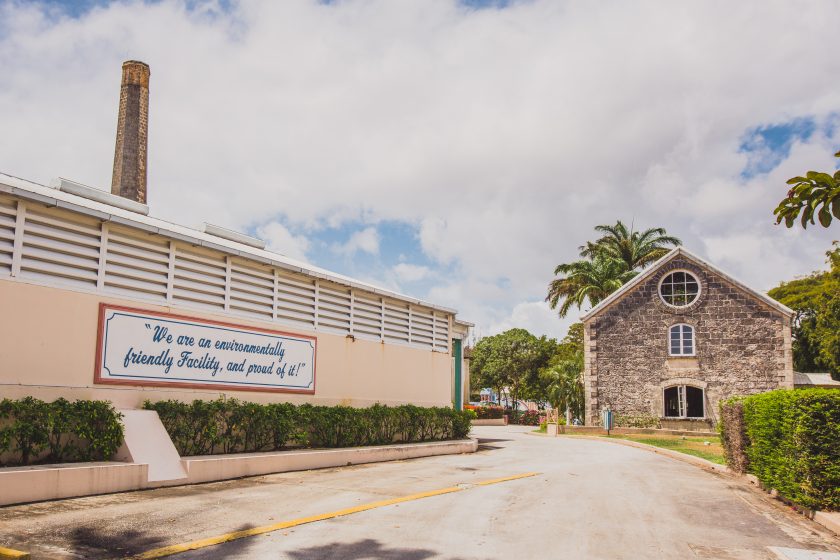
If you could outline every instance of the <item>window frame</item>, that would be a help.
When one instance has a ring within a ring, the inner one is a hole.
[[[705,389],[696,385],[686,384],[676,384],[662,388],[662,418],[667,419],[694,420],[707,420],[706,409],[706,400]],[[688,387],[700,391],[701,395],[702,412],[702,416],[688,416]],[[667,413],[667,407],[666,392],[671,389],[677,389],[677,402],[678,416],[669,416]]]
[[[668,307],[672,309],[685,309],[695,304],[701,297],[703,289],[701,279],[693,272],[686,269],[674,269],[669,271],[661,277],[657,285],[657,294],[661,302]],[[674,305],[666,300],[662,293],[662,286],[665,282],[665,280],[674,274],[681,272],[693,278],[697,286],[697,292],[692,301],[684,305]]]
[[[669,357],[694,357],[697,355],[696,330],[693,325],[686,323],[677,323],[672,325],[668,329],[668,334],[667,338],[668,352]],[[680,337],[679,339],[680,353],[673,353],[672,336],[672,330],[679,327],[680,329]],[[687,327],[690,329],[691,337],[691,347],[692,351],[688,353],[683,352],[685,345],[685,340],[683,336],[683,327]]]

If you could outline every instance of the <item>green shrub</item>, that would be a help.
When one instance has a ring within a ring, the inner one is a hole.
[[[123,427],[120,421],[121,416],[109,402],[81,400],[70,402],[62,398],[50,403],[31,397],[26,397],[18,400],[4,399],[0,402],[0,466],[107,460],[114,454],[123,442]]]
[[[505,410],[501,407],[495,406],[481,406],[474,408],[478,419],[498,419],[503,418]]]
[[[285,403],[263,405],[223,398],[209,402],[195,400],[191,404],[175,401],[144,402],[144,408],[157,411],[176,448],[182,456],[274,450],[279,450],[289,446],[304,448],[328,448],[391,444],[395,442],[412,442],[462,439],[468,435],[473,414],[469,411],[457,411],[447,408],[425,408],[408,405],[393,407],[377,404],[367,408],[357,408],[346,406],[317,406],[309,404],[297,405]]]
[[[535,426],[539,426],[541,413],[538,411],[530,410],[524,411],[509,409],[505,412],[508,414],[510,424]]]
[[[733,462],[733,469],[737,470],[739,458],[738,441],[739,433],[737,403],[741,402],[743,411],[743,436],[746,440],[744,455],[748,462],[746,468],[758,478],[764,486],[776,490],[785,498],[811,509],[840,510],[840,391],[829,389],[805,389],[801,390],[779,390],[730,401],[722,406],[723,430],[726,459]]]

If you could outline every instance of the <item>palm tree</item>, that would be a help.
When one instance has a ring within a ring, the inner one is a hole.
[[[553,310],[563,300],[559,310],[560,317],[566,316],[572,306],[582,307],[587,299],[593,307],[635,276],[636,272],[628,269],[623,261],[597,252],[591,259],[575,261],[571,263],[558,265],[555,270],[555,275],[565,275],[551,281],[546,299]]]
[[[678,246],[682,243],[677,237],[669,236],[664,228],[652,228],[641,232],[633,231],[632,223],[630,229],[619,220],[615,225],[598,225],[594,229],[604,235],[596,241],[588,243],[580,248],[581,256],[591,258],[600,253],[622,261],[626,264],[628,270],[642,269],[659,259],[670,251],[669,246]]]

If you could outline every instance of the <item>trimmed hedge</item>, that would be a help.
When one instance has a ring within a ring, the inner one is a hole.
[[[8,466],[109,460],[123,442],[123,427],[120,421],[121,415],[115,410],[110,402],[83,400],[70,402],[62,398],[49,403],[29,396],[19,400],[3,399],[0,403],[0,466]]]
[[[726,463],[732,470],[740,474],[748,473],[749,461],[746,452],[749,445],[744,418],[744,407],[743,398],[736,397],[720,404],[720,415],[719,430]]]
[[[783,497],[810,509],[825,510],[840,510],[840,391],[829,389],[799,389],[795,390],[779,390],[742,398],[731,399],[721,404],[722,438],[728,463],[734,470],[745,469],[756,476],[766,488],[775,489]]]
[[[368,407],[296,405],[285,403],[263,405],[231,399],[220,399],[213,401],[195,401],[188,403],[172,400],[144,403],[144,408],[156,411],[180,455],[187,456],[280,450],[288,447],[305,448],[334,448],[459,439],[467,438],[473,413],[466,411],[457,411],[447,408],[425,408],[408,405],[393,407],[378,404]]]

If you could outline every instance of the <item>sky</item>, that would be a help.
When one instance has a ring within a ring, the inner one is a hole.
[[[555,265],[576,259],[578,246],[595,237],[594,226],[621,220],[639,229],[661,226],[682,239],[685,246],[760,291],[824,267],[825,254],[840,226],[789,229],[775,225],[772,210],[787,191],[785,180],[808,170],[835,170],[840,142],[840,60],[830,43],[840,25],[840,3],[834,1],[669,2],[464,0],[66,1],[0,1],[0,171],[45,184],[59,176],[104,189],[110,186],[122,60],[139,59],[151,65],[148,197],[152,215],[189,226],[209,222],[261,237],[277,252],[460,311],[459,318],[476,323],[475,334],[482,337],[516,327],[560,338],[579,313],[561,319],[543,300]]]

